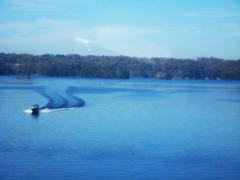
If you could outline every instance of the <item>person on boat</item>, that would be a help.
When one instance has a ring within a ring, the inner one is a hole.
[[[32,106],[31,109],[32,110],[31,114],[34,116],[38,116],[39,114],[39,112],[40,108],[38,104],[36,104]]]

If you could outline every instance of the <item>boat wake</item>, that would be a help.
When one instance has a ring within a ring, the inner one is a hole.
[[[45,108],[43,109],[38,110],[41,112],[39,113],[48,113],[53,112],[64,111],[73,109],[75,108],[66,108],[52,109]],[[32,114],[32,110],[30,109],[25,109],[24,112],[28,114]]]
[[[40,112],[42,113],[46,113],[53,112],[69,110],[75,108],[82,107],[85,105],[85,101],[82,99],[74,95],[76,92],[74,87],[70,87],[66,88],[63,87],[59,88],[49,88],[41,86],[36,87],[16,86],[3,86],[5,87],[0,87],[2,89],[29,90],[35,91],[48,100],[48,102],[44,105],[39,104],[41,105],[36,104],[37,106],[37,110],[36,114]],[[31,108],[23,110],[25,113],[32,114],[33,116],[33,112],[32,108]]]
[[[46,112],[50,112],[62,110],[67,110],[73,108],[79,107],[83,107],[85,105],[85,101],[75,96],[71,90],[70,86],[69,88],[64,91],[58,91],[46,89],[41,89],[37,91],[41,94],[41,95],[47,99],[48,99],[48,103],[45,105],[39,108],[40,111]]]
[[[38,117],[39,113],[47,113],[61,111],[69,110],[75,108],[82,107],[85,105],[85,101],[84,100],[79,98],[74,95],[72,89],[71,91],[71,87],[70,87],[65,90],[57,90],[46,88],[41,88],[36,91],[48,100],[48,102],[46,105],[40,106],[39,107],[37,110],[37,115]],[[34,115],[33,109],[28,109],[24,112]]]

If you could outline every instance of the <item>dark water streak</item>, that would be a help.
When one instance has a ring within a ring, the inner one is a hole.
[[[45,87],[39,86],[41,87],[36,87],[14,86],[3,86],[5,87],[0,87],[0,89],[9,89],[30,90],[35,91],[48,100],[48,102],[46,105],[42,106],[40,106],[40,110],[48,108],[49,109],[71,108],[76,107],[82,107],[85,105],[85,101],[82,99],[77,97],[73,94],[72,87],[68,87],[63,93],[59,93],[59,91],[58,90],[52,91],[49,89]],[[38,104],[37,101],[36,104]]]

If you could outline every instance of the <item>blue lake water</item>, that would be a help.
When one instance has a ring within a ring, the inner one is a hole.
[[[0,179],[127,179],[222,179],[235,180],[240,179],[240,81],[213,81],[175,80],[167,81],[152,79],[141,79],[119,80],[67,78],[57,78],[37,77],[30,81],[18,80],[14,77],[1,76],[0,82]],[[49,102],[49,96],[53,103],[68,107],[75,104],[79,99],[85,102],[85,106],[55,111],[52,109],[46,112],[41,112],[39,118],[34,118],[23,111],[33,104],[38,104],[43,107]]]

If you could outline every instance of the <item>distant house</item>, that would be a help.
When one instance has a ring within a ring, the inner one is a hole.
[[[158,71],[155,75],[156,78],[160,79],[164,79],[166,76],[167,75],[163,72]]]

